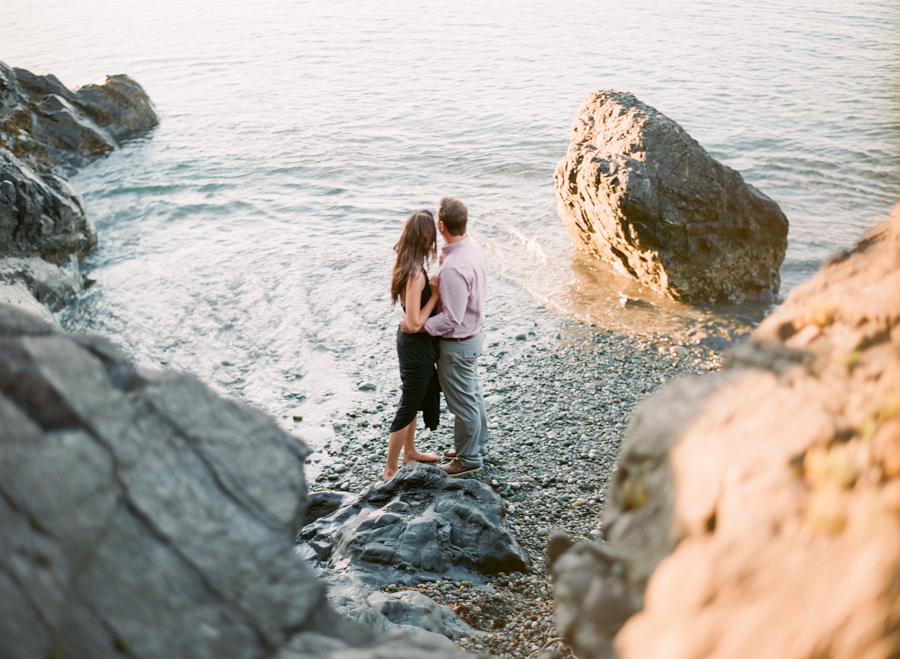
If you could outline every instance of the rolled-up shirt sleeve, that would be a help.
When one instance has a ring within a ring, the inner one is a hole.
[[[445,336],[461,324],[465,313],[468,299],[468,283],[460,272],[455,269],[448,268],[440,272],[438,284],[442,309],[441,312],[427,319],[424,325],[425,332],[433,336]]]

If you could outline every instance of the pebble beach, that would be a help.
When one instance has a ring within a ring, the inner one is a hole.
[[[449,580],[387,586],[392,590],[416,589],[457,612],[478,633],[455,641],[464,648],[498,657],[523,657],[554,651],[565,657],[571,656],[555,629],[552,582],[547,570],[545,550],[549,534],[562,530],[575,541],[602,537],[601,514],[619,448],[634,406],[672,379],[721,369],[724,349],[744,337],[751,326],[713,321],[686,329],[681,335],[629,336],[557,316],[535,330],[508,334],[489,330],[480,366],[491,435],[490,455],[482,472],[472,476],[491,486],[505,503],[507,524],[532,561],[532,574],[503,574],[482,584]],[[387,443],[387,431],[400,393],[398,383],[361,383],[372,391],[371,402],[351,411],[334,424],[335,437],[326,447],[310,490],[338,489],[356,493],[381,478]],[[442,408],[441,425],[432,433],[420,426],[417,433],[417,448],[438,453],[452,446],[452,417]]]

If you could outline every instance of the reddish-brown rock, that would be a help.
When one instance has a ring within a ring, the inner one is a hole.
[[[604,610],[585,606],[623,588],[642,601],[643,609],[630,618],[613,641],[620,658],[662,659],[766,657],[770,659],[886,659],[900,655],[900,206],[891,222],[876,227],[854,250],[821,270],[812,281],[795,289],[784,304],[733,355],[730,373],[711,376],[701,405],[665,391],[643,403],[637,417],[651,409],[658,420],[688,404],[697,411],[687,423],[670,424],[668,436],[658,428],[645,439],[630,437],[629,462],[616,479],[606,517],[611,523],[607,565],[618,563],[618,570],[597,569],[589,579],[584,549],[564,554],[555,567],[568,636],[583,659],[609,656],[611,632]],[[659,562],[644,591],[629,575],[646,570],[647,561]],[[642,528],[626,522],[651,505],[660,511]],[[573,589],[567,571],[579,567],[580,590]],[[660,561],[658,548],[667,540],[675,551]],[[672,446],[661,459],[654,448],[662,442]],[[701,386],[702,380],[674,385],[689,390]],[[613,571],[623,576],[611,582]]]

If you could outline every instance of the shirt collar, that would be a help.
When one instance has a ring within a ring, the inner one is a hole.
[[[442,249],[442,255],[446,255],[457,249],[470,239],[467,234],[462,240],[456,241],[452,243],[445,244]]]

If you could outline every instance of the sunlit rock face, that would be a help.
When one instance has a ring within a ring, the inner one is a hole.
[[[581,659],[599,659],[615,653],[625,659],[670,659],[768,657],[773,659],[895,657],[900,651],[897,605],[900,600],[900,209],[892,221],[876,227],[853,251],[839,255],[810,282],[796,288],[782,306],[761,324],[750,341],[734,350],[727,373],[673,383],[640,405],[623,448],[604,518],[610,544],[577,545],[554,563],[561,629]]]
[[[776,203],[745,182],[739,173],[717,162],[676,123],[628,93],[601,90],[589,96],[576,115],[569,150],[556,169],[555,178],[558,212],[576,246],[610,263],[626,275],[671,298],[691,302],[734,302],[746,299],[770,301],[779,290],[779,268],[785,254],[788,222]]]
[[[0,539],[0,656],[18,659],[37,657],[231,658],[394,657],[406,659],[468,656],[439,634],[381,634],[337,615],[325,600],[325,588],[310,565],[294,552],[293,539],[307,508],[304,462],[308,449],[267,416],[239,402],[222,399],[186,374],[140,372],[102,338],[69,335],[11,306],[0,304]]]

